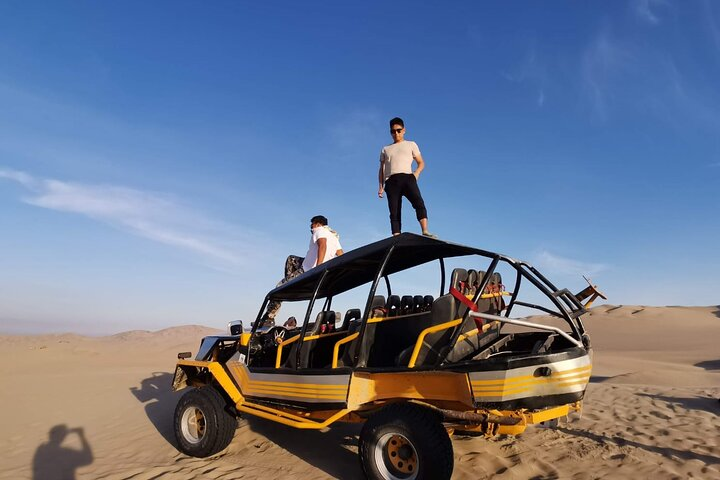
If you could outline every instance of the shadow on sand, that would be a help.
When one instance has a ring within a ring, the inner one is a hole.
[[[350,480],[363,478],[357,454],[346,447],[357,447],[357,439],[361,426],[354,424],[338,424],[324,432],[296,429],[270,421],[248,415],[243,416],[251,430],[265,437],[270,441],[326,473],[333,478]],[[184,391],[173,392],[171,388],[173,374],[166,372],[154,372],[151,376],[141,381],[140,387],[133,387],[129,389],[140,403],[144,404],[147,417],[159,433],[172,445],[177,448],[173,424],[174,410]]]
[[[699,362],[695,364],[694,365],[694,366],[702,368],[706,370],[720,370],[720,359],[716,360],[711,360]]]
[[[675,397],[643,393],[637,393],[638,396],[642,396],[664,401],[670,404],[678,404],[688,410],[696,410],[705,411],[716,414],[720,413],[720,405],[716,399],[712,397],[701,397],[697,396],[693,397]]]
[[[720,464],[720,458],[715,456],[700,454],[685,450],[680,450],[669,447],[660,447],[651,445],[647,445],[617,436],[610,437],[593,433],[587,431],[570,429],[565,427],[559,427],[557,430],[567,434],[587,438],[596,442],[601,445],[612,444],[619,446],[629,446],[637,448],[653,453],[661,455],[671,460],[681,459],[686,461],[693,460],[698,460],[706,464]]]
[[[323,432],[315,430],[300,430],[270,421],[248,415],[243,417],[248,423],[251,429],[297,457],[323,471],[333,478],[345,480],[364,479],[357,451],[358,436],[361,428],[361,424],[351,424],[337,423],[330,428]],[[354,451],[347,448],[352,447]]]
[[[153,425],[166,441],[177,448],[174,432],[173,420],[174,414],[174,410],[179,398],[183,392],[173,392],[171,387],[172,383],[173,375],[167,372],[153,372],[151,376],[143,380],[140,387],[131,387],[130,391],[137,399],[141,403],[145,404],[145,411],[148,418]]]
[[[86,439],[82,428],[75,428],[69,429],[64,423],[51,428],[49,432],[49,440],[38,447],[33,458],[33,480],[75,480],[75,470],[80,467],[90,465],[94,459],[90,446]],[[78,449],[63,444],[70,437],[72,442],[72,435],[76,435],[82,448]]]

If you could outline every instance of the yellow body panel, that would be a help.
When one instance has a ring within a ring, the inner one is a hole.
[[[236,380],[240,380],[240,390],[219,362],[180,360],[177,365],[208,369],[233,401],[237,410],[299,429],[322,429],[338,421],[353,422],[364,421],[354,413],[376,404],[403,399],[420,401],[439,407],[462,411],[484,412],[503,417],[520,418],[516,425],[485,424],[481,425],[456,425],[457,430],[482,432],[489,436],[501,434],[519,435],[530,425],[567,416],[572,411],[580,411],[582,402],[560,406],[538,411],[514,410],[503,411],[475,409],[468,375],[450,372],[414,372],[376,373],[356,372],[351,375],[350,386],[250,380],[245,365],[238,365],[233,369]],[[331,401],[343,400],[347,394],[347,406],[343,409],[306,412],[280,407],[272,407],[248,401],[244,395],[262,395],[263,392],[316,398]],[[511,380],[517,383],[533,381],[525,377],[517,377]],[[577,375],[585,375],[584,367],[575,370]],[[475,382],[490,385],[493,381],[481,382]]]
[[[354,372],[351,378],[347,402],[349,409],[356,410],[367,404],[390,399],[420,399],[427,402],[436,401],[451,402],[466,405],[468,409],[472,409],[472,396],[466,375],[449,372],[434,372],[367,373],[363,372]]]
[[[582,367],[556,372],[551,377],[536,377],[533,375],[527,375],[500,379],[486,380],[471,380],[471,384],[476,397],[485,396],[504,396],[522,393],[530,390],[539,385],[553,385],[557,387],[566,387],[587,384],[591,375],[592,365],[587,365]]]
[[[249,374],[246,366],[242,364],[237,364],[230,367],[231,371],[238,382],[242,391],[246,395],[255,396],[272,395],[285,397],[289,400],[325,400],[329,402],[344,402],[346,398],[348,389],[347,383],[335,384],[328,384],[306,383],[286,381],[268,381],[252,379]]]

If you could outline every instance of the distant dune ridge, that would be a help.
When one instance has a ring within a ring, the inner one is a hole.
[[[326,432],[301,431],[255,418],[241,419],[233,442],[227,450],[210,459],[195,459],[180,454],[173,445],[172,416],[179,394],[170,392],[170,384],[178,351],[196,351],[203,335],[222,333],[222,329],[191,325],[151,332],[138,330],[104,337],[88,337],[72,334],[24,336],[0,336],[0,346],[4,359],[0,366],[4,384],[0,396],[4,412],[4,435],[0,436],[3,463],[0,478],[57,478],[100,479],[361,478],[356,452],[358,425],[341,425]],[[523,436],[493,439],[454,437],[456,479],[599,478],[720,478],[720,307],[656,307],[600,305],[583,318],[594,348],[594,368],[582,418],[553,429],[530,428]]]

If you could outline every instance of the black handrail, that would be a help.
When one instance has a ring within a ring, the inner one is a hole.
[[[364,365],[358,365],[362,353],[362,348],[364,336],[368,319],[371,313],[372,304],[378,284],[389,259],[395,249],[395,245],[392,245],[388,250],[378,270],[371,287],[363,316],[358,338],[355,341],[359,342],[360,348],[357,348],[353,360],[353,365],[358,366],[366,366]],[[367,360],[367,358],[362,358],[364,364]]]
[[[306,314],[301,331],[297,346],[296,355],[296,360],[295,369],[300,368],[301,352],[302,346],[309,322],[309,319],[320,288],[327,274],[328,270],[326,269],[321,276],[317,284],[313,294],[310,300]]]

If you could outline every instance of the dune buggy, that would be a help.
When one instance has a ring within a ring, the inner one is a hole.
[[[579,409],[591,372],[591,344],[580,317],[600,294],[592,285],[576,295],[556,287],[531,265],[497,253],[407,233],[358,248],[302,274],[268,293],[251,328],[244,330],[241,321],[229,324],[229,335],[204,337],[194,361],[189,352],[179,354],[172,388],[193,387],[182,396],[175,411],[174,429],[181,452],[201,458],[220,452],[231,442],[239,414],[253,415],[299,429],[323,429],[337,422],[363,422],[359,440],[359,459],[366,477],[384,479],[449,479],[453,469],[453,451],[450,435],[460,433],[482,436],[522,433],[528,425],[553,421]],[[270,300],[300,307],[305,319],[294,327],[269,326],[264,313]],[[438,265],[439,290],[397,294],[398,280],[405,278],[405,288],[421,288],[416,271],[421,272]],[[510,318],[513,310],[527,312],[524,319]],[[512,276],[512,288],[506,288],[501,275]],[[521,286],[530,298],[521,300]],[[352,308],[334,309],[343,302]],[[456,266],[446,278],[450,262]]]

